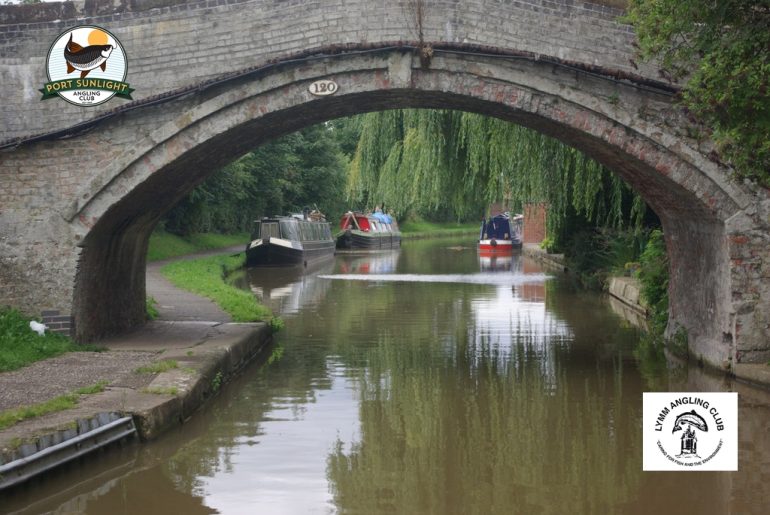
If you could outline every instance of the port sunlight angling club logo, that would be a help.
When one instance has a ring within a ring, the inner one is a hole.
[[[48,81],[40,90],[43,94],[42,100],[59,97],[73,104],[83,106],[93,106],[101,104],[116,96],[131,100],[132,89],[125,81],[127,73],[127,60],[122,46],[114,35],[102,28],[94,26],[78,26],[61,34],[50,47],[46,62]]]
[[[644,392],[643,399],[643,471],[738,471],[738,446],[737,393],[685,392]]]

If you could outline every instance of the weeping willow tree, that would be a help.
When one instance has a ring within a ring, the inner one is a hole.
[[[398,216],[413,213],[428,215],[442,209],[461,219],[480,213],[489,203],[504,199],[516,210],[529,201],[549,203],[547,226],[549,236],[558,237],[569,215],[574,212],[597,226],[618,228],[623,226],[640,224],[645,212],[645,204],[619,177],[582,153],[542,134],[499,119],[464,112],[441,110],[396,110],[364,114],[361,123],[361,134],[356,151],[348,170],[347,196],[350,202],[363,206],[385,205]]]

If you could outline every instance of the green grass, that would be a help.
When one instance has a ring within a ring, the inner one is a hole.
[[[173,360],[162,360],[164,361],[155,362],[138,368],[134,370],[135,373],[142,374],[155,374],[178,368],[179,366],[177,361]]]
[[[404,239],[436,237],[466,234],[475,234],[479,232],[480,223],[453,223],[449,222],[445,223],[436,223],[424,221],[408,221],[400,224],[399,228]]]
[[[74,351],[95,351],[103,349],[90,345],[78,345],[65,335],[47,331],[42,337],[32,331],[29,326],[30,319],[14,309],[0,308],[0,372],[18,369],[37,361]]]
[[[0,430],[5,429],[21,421],[42,416],[51,413],[65,410],[77,406],[80,396],[102,392],[108,383],[107,381],[102,381],[91,386],[80,388],[71,393],[60,396],[45,402],[4,411],[0,413]]]
[[[93,385],[76,389],[74,393],[80,395],[87,395],[91,394],[100,393],[104,391],[106,387],[109,383],[109,381],[103,380]]]
[[[226,283],[224,279],[226,275],[242,267],[245,259],[241,253],[235,256],[222,255],[171,263],[162,267],[161,272],[171,283],[178,287],[213,300],[237,322],[268,321],[272,316],[271,311],[266,307],[259,304],[252,293]]]
[[[245,247],[249,237],[249,233],[224,234],[202,233],[183,237],[158,230],[151,233],[147,257],[148,261],[155,261],[194,253],[200,251],[229,247],[241,244]]]
[[[140,392],[158,395],[167,395],[176,396],[179,392],[178,387],[150,387],[144,388]]]
[[[158,319],[159,313],[156,307],[158,303],[152,296],[146,296],[146,318],[149,320],[153,320]]]

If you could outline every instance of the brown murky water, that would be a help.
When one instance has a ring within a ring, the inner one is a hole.
[[[0,498],[0,512],[117,514],[222,513],[298,514],[311,513],[486,514],[591,513],[668,514],[767,513],[770,496],[770,394],[706,374],[696,368],[676,367],[636,351],[639,334],[611,311],[605,298],[573,288],[565,278],[548,279],[536,264],[523,258],[480,260],[471,244],[437,240],[409,243],[399,252],[368,255],[341,255],[303,274],[287,270],[254,271],[249,274],[250,288],[286,320],[286,327],[263,357],[185,425],[149,445],[131,445],[90,458]],[[740,391],[740,472],[643,472],[641,450],[642,391]]]

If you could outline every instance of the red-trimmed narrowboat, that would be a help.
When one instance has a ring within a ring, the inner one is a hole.
[[[395,220],[389,215],[378,212],[370,214],[349,211],[342,216],[340,223],[340,232],[337,237],[337,249],[391,249],[400,247],[401,235]]]
[[[483,219],[481,225],[478,248],[480,253],[489,255],[511,253],[513,249],[521,248],[522,240],[523,215],[516,215],[512,217],[507,213],[503,213],[489,219],[490,220]]]

